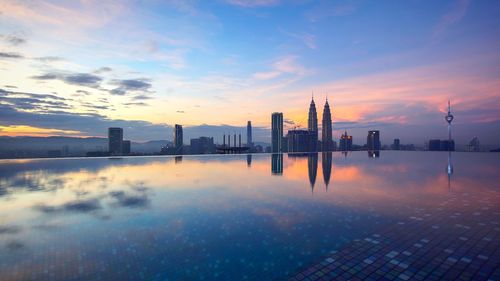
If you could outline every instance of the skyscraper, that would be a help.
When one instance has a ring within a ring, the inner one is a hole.
[[[175,123],[174,132],[174,144],[177,153],[182,153],[183,141],[183,130],[182,125],[176,124]]]
[[[334,149],[332,133],[332,122],[330,108],[328,103],[328,99],[327,99],[324,106],[322,122],[322,145],[323,151],[331,151]]]
[[[314,138],[313,132],[312,132],[308,130],[289,130],[286,139],[287,137],[288,145],[288,152],[309,152],[311,148],[311,142]]]
[[[400,150],[400,139],[396,138],[397,139],[394,139],[392,147],[393,150]]]
[[[252,128],[251,121],[248,121],[247,124],[247,144],[245,144],[249,147],[252,147],[253,146],[252,133]]]
[[[282,150],[283,128],[283,114],[281,113],[276,112],[272,114],[272,152],[275,153],[283,152]]]
[[[108,141],[109,153],[112,155],[121,155],[123,150],[123,129],[121,128],[111,127],[113,128],[108,128]]]
[[[129,140],[123,140],[122,145],[122,151],[123,155],[127,155],[130,154],[131,150],[131,141]]]
[[[371,151],[375,151],[380,150],[381,146],[380,139],[380,132],[377,130],[372,130],[368,132],[367,141],[367,149]]]
[[[317,150],[318,138],[318,128],[317,113],[314,101],[312,97],[309,109],[308,118],[308,130],[310,131],[311,135],[311,139],[310,144],[311,146],[309,151],[314,152],[318,151]]]
[[[352,136],[347,135],[347,134],[346,130],[345,132],[343,135],[342,134],[339,142],[340,144],[340,150],[343,151],[351,151],[352,149],[352,143],[353,139]]]
[[[214,153],[215,151],[215,146],[214,142],[213,137],[205,137],[203,136],[198,138],[190,140],[190,153],[193,154],[205,154]]]

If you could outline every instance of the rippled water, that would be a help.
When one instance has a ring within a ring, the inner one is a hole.
[[[389,227],[410,216],[415,209],[424,208],[430,209],[457,192],[479,193],[486,191],[499,191],[500,159],[499,154],[477,153],[453,153],[450,163],[453,169],[448,169],[448,154],[439,152],[394,152],[382,151],[378,157],[367,152],[269,155],[242,155],[71,159],[7,160],[0,161],[0,275],[2,280],[255,280],[282,279],[290,276],[334,250],[339,249],[353,241]],[[492,213],[498,213],[500,206],[494,201]]]

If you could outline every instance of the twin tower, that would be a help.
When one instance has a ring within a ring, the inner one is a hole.
[[[331,151],[335,149],[334,146],[332,131],[332,121],[330,108],[327,97],[325,102],[322,119],[322,128],[321,151]],[[308,118],[308,131],[312,133],[312,138],[311,142],[312,144],[311,151],[318,151],[318,121],[316,108],[314,98],[312,98],[309,109]]]

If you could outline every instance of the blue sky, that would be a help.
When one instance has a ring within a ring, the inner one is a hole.
[[[311,91],[315,92],[319,117],[327,94],[333,109],[334,133],[336,139],[344,129],[353,134],[357,143],[362,143],[368,129],[381,129],[383,141],[387,143],[398,137],[405,143],[423,144],[428,138],[445,138],[446,130],[443,118],[447,100],[452,99],[458,142],[465,143],[477,135],[485,144],[500,144],[500,56],[497,51],[500,46],[500,4],[493,1],[283,1],[276,0],[180,1],[115,1],[102,3],[92,0],[70,1],[27,1],[4,0],[0,5],[0,99],[1,112],[0,135],[47,135],[104,136],[108,125],[119,124],[126,128],[126,136],[138,141],[158,138],[171,139],[171,125],[179,123],[204,135],[215,134],[201,129],[201,124],[241,126],[243,131],[247,119],[261,129],[255,138],[268,142],[267,130],[271,112],[282,111],[292,127],[305,126]],[[74,120],[74,126],[62,120]]]

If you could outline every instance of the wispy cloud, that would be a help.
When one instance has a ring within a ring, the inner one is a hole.
[[[462,20],[462,19],[466,14],[467,10],[469,6],[470,0],[458,0],[460,1],[453,2],[453,6],[446,14],[442,16],[434,31],[433,37],[437,37],[446,31],[450,26]]]
[[[264,7],[277,5],[281,1],[279,0],[226,0],[227,3],[232,5],[249,8],[254,7]]]
[[[283,33],[291,37],[299,40],[303,43],[309,48],[311,49],[315,49],[317,48],[316,41],[316,36],[312,34],[304,32],[299,33],[291,32],[285,30],[280,28],[279,30]]]
[[[289,74],[298,76],[302,76],[307,74],[311,72],[311,71],[297,62],[299,56],[293,55],[289,55],[280,58],[273,63],[270,71],[259,72],[253,73],[253,78],[260,80],[266,80],[273,79],[285,74]]]
[[[0,59],[4,58],[7,59],[20,59],[24,58],[24,56],[18,53],[12,52],[0,52]]]
[[[26,43],[26,39],[13,35],[4,35],[0,34],[0,40],[3,40],[13,46],[16,46],[21,45]]]
[[[69,74],[57,73],[48,73],[40,75],[33,76],[30,78],[37,80],[59,80],[72,85],[85,86],[93,88],[98,88],[100,85],[100,83],[103,79],[99,76],[93,74],[85,73],[73,73]]]
[[[111,84],[115,85],[119,86],[118,87],[110,91],[111,94],[116,95],[124,95],[128,93],[129,92],[148,92],[152,85],[150,84],[148,79],[141,78],[143,79],[129,79],[115,80],[111,81]]]
[[[13,18],[19,21],[30,22],[33,24],[46,24],[55,25],[63,27],[68,27],[68,22],[72,23],[71,25],[77,27],[99,27],[105,24],[118,15],[124,13],[126,6],[121,3],[113,2],[102,3],[102,2],[93,0],[65,2],[57,4],[49,1],[42,0],[34,2],[30,2],[10,0],[4,0],[1,7],[4,17]]]
[[[309,21],[313,22],[317,22],[327,18],[334,17],[350,15],[356,11],[356,6],[352,3],[347,3],[341,4],[333,3],[333,1],[322,1],[309,10],[305,12],[305,16]]]
[[[45,56],[41,57],[35,57],[34,60],[36,60],[47,63],[52,62],[64,61],[65,59],[61,57],[55,56]]]

